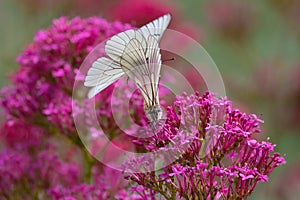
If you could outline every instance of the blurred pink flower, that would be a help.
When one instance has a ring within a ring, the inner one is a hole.
[[[43,196],[45,191],[49,188],[59,183],[67,186],[71,186],[78,183],[80,174],[78,165],[73,162],[66,162],[58,157],[55,146],[48,144],[44,146],[43,144],[32,146],[28,145],[27,141],[23,141],[22,145],[15,146],[14,148],[7,148],[0,153],[0,173],[1,177],[0,184],[0,197],[7,197],[15,199],[32,199],[38,196]]]
[[[165,0],[160,1],[156,0],[149,1],[147,0],[122,0],[115,4],[115,6],[111,8],[110,16],[112,19],[119,20],[122,22],[125,22],[130,23],[137,27],[139,27],[165,14],[170,13],[175,16],[177,16],[177,8],[171,3]]]
[[[37,126],[35,126],[26,122],[21,121],[17,120],[11,120],[3,122],[2,127],[1,125],[0,139],[5,142],[5,144],[11,147],[21,144],[32,145],[36,144],[34,145],[40,144],[40,143],[43,138],[43,134],[44,136],[45,134],[43,129]]]
[[[299,157],[296,161],[287,167],[285,173],[282,173],[279,177],[280,181],[278,182],[277,186],[274,191],[276,191],[275,195],[276,194],[278,198],[279,199],[295,199],[299,198],[297,197],[300,191],[299,187],[300,185],[300,181],[299,183],[300,177],[300,169],[299,171],[300,162]]]
[[[76,132],[73,120],[71,115],[72,111],[72,101],[71,96],[76,75],[78,75],[78,69],[85,57],[91,50],[94,46],[115,34],[130,28],[129,25],[118,22],[114,22],[110,23],[103,19],[95,17],[84,19],[77,17],[71,20],[63,17],[53,21],[53,25],[45,30],[41,30],[37,32],[33,43],[29,45],[17,59],[20,66],[19,70],[11,77],[12,85],[1,90],[1,104],[7,119],[18,119],[39,126],[44,126],[48,129],[52,126],[51,130],[56,129],[64,133],[71,137],[75,137]]]
[[[292,130],[299,127],[298,123],[300,114],[300,76],[299,64],[287,71],[283,67],[288,64],[281,61],[277,59],[273,59],[262,63],[258,67],[255,72],[253,76],[255,84],[256,89],[252,91],[253,99],[258,97],[262,100],[267,100],[268,104],[272,104],[273,113],[274,113],[273,119],[279,122],[277,125],[282,127],[287,128]],[[282,107],[283,104],[289,106],[285,108]],[[269,99],[272,99],[272,102],[269,102]],[[285,115],[281,115],[284,111]]]
[[[285,110],[286,114],[285,116],[286,120],[285,122],[289,125],[290,128],[298,129],[299,128],[300,110],[300,64],[298,64],[295,69],[294,69],[290,72],[289,77],[290,78],[288,83],[290,87],[285,87],[286,91],[285,99],[283,100],[287,101],[285,103],[289,105],[288,109]]]
[[[85,183],[81,183],[77,185],[65,186],[67,185],[57,185],[53,187],[49,190],[49,193],[52,198],[56,200],[75,199],[89,199],[93,200],[106,199],[127,200],[140,200],[141,196],[137,194],[133,194],[129,191],[125,189],[129,186],[127,181],[124,180],[122,172],[106,167],[103,167],[100,172],[98,167],[93,173],[93,184],[89,185]]]
[[[283,65],[284,65],[281,61],[276,59],[271,59],[273,60],[268,60],[261,63],[256,70],[253,76],[255,80],[256,87],[258,88],[257,90],[265,96],[270,96],[268,97],[274,98],[279,95],[282,92],[280,86],[282,84],[281,79],[284,79],[285,75],[282,69]]]
[[[254,18],[254,12],[251,6],[244,2],[236,0],[224,1],[215,0],[207,3],[207,10],[206,12],[208,20],[211,24],[219,33],[219,34],[228,38],[235,41],[242,41],[246,39],[247,35],[251,30],[253,26]]]
[[[84,19],[77,17],[71,20],[63,17],[53,21],[53,25],[46,29],[37,32],[33,43],[29,45],[17,59],[20,67],[11,78],[12,85],[2,89],[0,102],[6,118],[0,135],[6,142],[0,154],[0,171],[1,175],[0,188],[0,198],[7,196],[16,199],[24,198],[33,199],[35,195],[47,197],[47,190],[56,186],[73,188],[83,184],[81,171],[87,170],[81,169],[77,163],[73,163],[70,158],[64,160],[58,157],[58,152],[67,155],[70,149],[66,146],[58,151],[50,142],[60,143],[60,136],[70,141],[73,145],[81,148],[82,144],[76,132],[72,116],[72,92],[75,79],[79,75],[78,69],[87,54],[99,43],[119,32],[129,29],[130,25],[114,22],[110,23],[103,19],[95,17]],[[104,92],[97,97],[99,107],[105,110],[97,112],[108,113],[107,108],[103,106],[107,98],[103,98]],[[111,95],[113,86],[107,93]],[[30,192],[25,192],[26,187]],[[77,105],[74,101],[75,110]],[[77,114],[82,111],[78,109]]]
[[[180,9],[176,5],[174,2],[166,0],[151,0],[153,1],[145,0],[122,0],[115,4],[111,9],[110,16],[112,19],[119,20],[123,22],[131,23],[134,27],[140,27],[165,14],[169,13],[173,16],[170,24],[168,28],[176,30],[194,39],[203,40],[204,36],[204,31],[198,26],[194,24],[187,22],[182,18]],[[179,46],[184,45],[184,41],[181,41]],[[173,42],[177,38],[171,38]]]

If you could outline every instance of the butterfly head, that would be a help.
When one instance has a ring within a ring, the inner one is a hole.
[[[152,123],[156,124],[162,117],[162,110],[160,106],[159,105],[155,105],[148,108],[145,108],[146,115],[150,122],[151,123]]]

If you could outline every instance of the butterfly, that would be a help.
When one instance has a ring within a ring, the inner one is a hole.
[[[135,84],[140,91],[144,99],[144,110],[151,124],[153,122],[155,123],[161,119],[162,115],[162,110],[159,103],[158,90],[158,85],[160,77],[161,65],[162,64],[159,43],[166,29],[170,22],[171,18],[170,14],[165,15],[160,17],[136,30],[131,29],[120,33],[110,38],[105,45],[105,51],[109,58],[103,57],[96,60],[88,71],[84,84],[87,87],[91,87],[87,97],[92,98],[121,77],[126,74]]]

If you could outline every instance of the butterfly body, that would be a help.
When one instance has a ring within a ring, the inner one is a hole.
[[[160,106],[161,105],[153,105],[155,106],[147,107],[145,106],[144,108],[146,115],[150,122],[150,123],[155,125],[158,121],[162,119],[162,110]]]
[[[105,47],[105,51],[110,58],[103,57],[94,62],[92,66],[89,70],[84,83],[86,87],[92,87],[88,95],[91,98],[117,80],[125,74],[132,80],[133,80],[140,91],[144,99],[144,108],[148,118],[151,123],[155,123],[162,118],[162,111],[159,102],[158,91],[158,87],[161,65],[161,57],[159,45],[159,42],[163,34],[169,23],[171,18],[169,14],[167,14],[155,20],[136,30],[128,30],[114,36],[107,41]]]

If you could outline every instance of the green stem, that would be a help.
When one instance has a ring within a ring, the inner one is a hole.
[[[83,162],[84,168],[84,179],[86,183],[91,184],[92,182],[92,169],[95,163],[96,163],[96,159],[93,158],[87,150],[80,139],[79,136],[76,135],[76,133],[71,133],[73,134],[67,133],[65,134],[60,132],[60,130],[54,126],[49,125],[46,119],[42,117],[37,117],[34,122],[34,124],[36,124],[40,126],[45,128],[51,135],[55,136],[59,136],[63,135],[65,139],[66,139],[76,146],[79,147],[82,153],[84,164]]]
[[[95,163],[95,159],[91,156],[89,152],[83,147],[82,149],[81,147],[81,150],[83,155],[84,163],[84,179],[86,183],[91,184],[92,182],[92,168]]]

